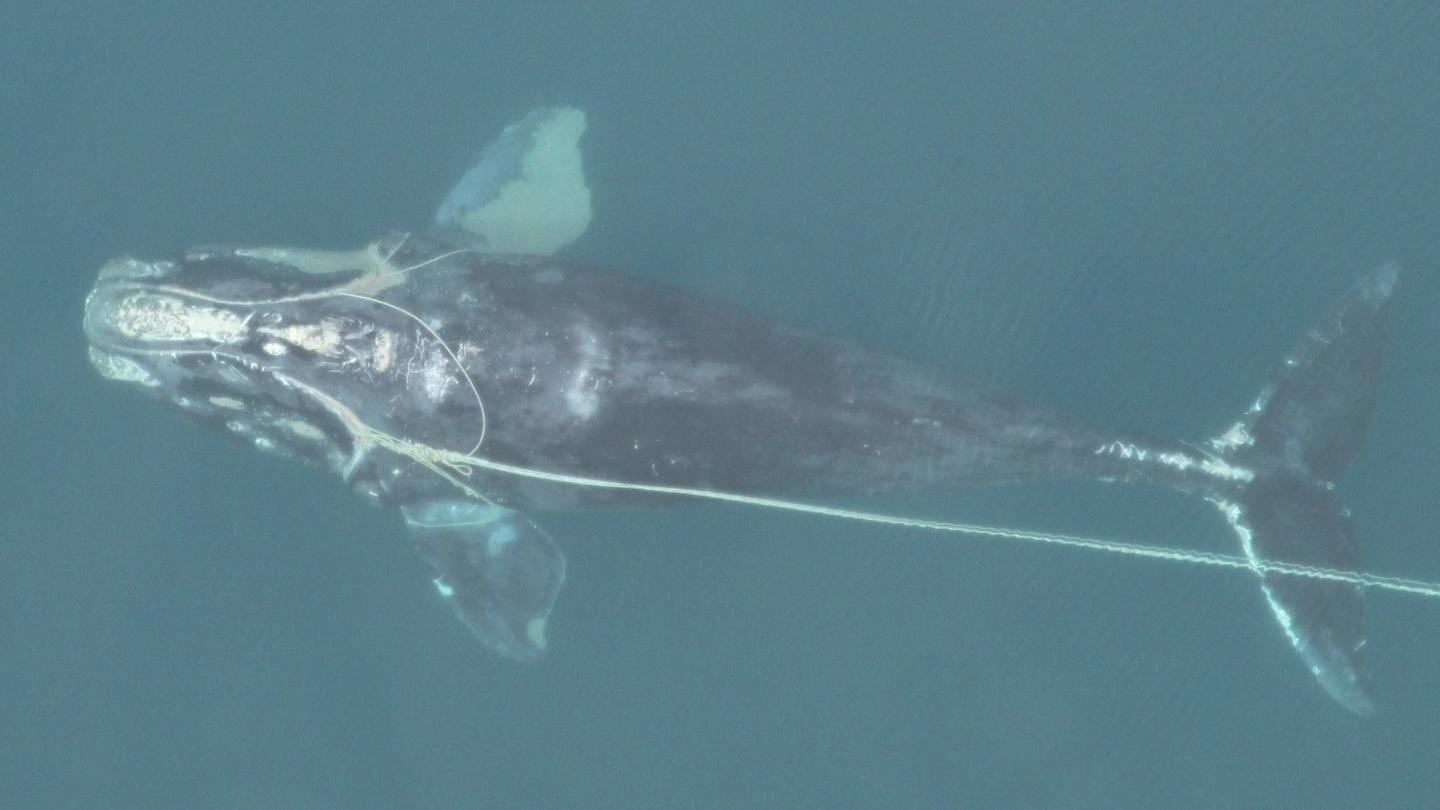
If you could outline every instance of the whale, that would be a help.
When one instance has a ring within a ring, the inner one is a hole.
[[[1281,632],[1327,695],[1356,714],[1374,711],[1365,652],[1364,595],[1355,530],[1334,484],[1361,449],[1387,353],[1389,306],[1399,273],[1392,264],[1362,274],[1297,342],[1248,409],[1206,441],[1190,442],[1111,429],[839,339],[808,332],[654,278],[567,259],[562,251],[586,231],[592,215],[579,144],[587,122],[578,108],[537,109],[506,128],[462,176],[425,226],[388,233],[354,250],[204,245],[152,260],[124,256],[105,263],[84,304],[83,324],[94,369],[245,445],[305,462],[335,475],[366,502],[400,511],[410,540],[433,569],[435,590],[480,641],[504,658],[540,657],[567,568],[562,550],[541,525],[547,512],[680,503],[697,496],[767,505],[1041,481],[1094,480],[1169,488],[1212,502],[1230,527]]]

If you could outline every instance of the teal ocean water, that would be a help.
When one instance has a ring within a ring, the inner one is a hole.
[[[1440,601],[1371,592],[1367,617],[1377,714],[1358,719],[1329,700],[1293,654],[1249,574],[713,506],[546,516],[571,565],[543,661],[522,667],[489,656],[441,604],[395,513],[369,508],[320,472],[234,446],[91,371],[80,308],[102,261],[121,254],[154,257],[203,242],[352,248],[391,228],[419,227],[475,153],[506,124],[539,105],[580,105],[590,115],[584,150],[597,215],[568,258],[628,267],[1129,430],[1200,440],[1230,425],[1324,306],[1358,274],[1391,259],[1406,268],[1393,310],[1393,351],[1366,449],[1341,483],[1370,571],[1440,580],[1440,45],[1440,11],[1433,3],[987,4],[365,3],[307,10],[286,4],[8,4],[0,34],[0,326],[4,359],[0,414],[0,808],[1427,807],[1440,804]],[[926,493],[850,505],[1232,553],[1236,539],[1209,505],[1153,490],[1074,485]]]

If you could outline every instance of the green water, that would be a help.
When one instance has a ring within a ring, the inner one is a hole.
[[[364,4],[321,12],[277,4],[9,4],[0,36],[0,327],[5,359],[0,397],[0,808],[843,807],[1425,807],[1439,802],[1440,603],[1372,593],[1368,618],[1378,715],[1361,721],[1329,702],[1288,647],[1248,575],[1071,551],[965,540],[720,506],[545,518],[571,562],[545,662],[521,667],[490,658],[439,602],[395,515],[368,508],[324,475],[223,442],[90,371],[79,309],[102,261],[212,242],[354,247],[388,228],[418,226],[497,128],[542,104],[583,105],[591,121],[584,147],[597,218],[568,256],[677,280],[813,328],[930,363],[1122,428],[1201,440],[1239,416],[1292,342],[1354,275],[1392,258],[1407,269],[1394,309],[1394,354],[1366,450],[1341,485],[1372,571],[1440,579],[1440,415],[1440,12],[1430,3],[1102,4],[718,4]],[[1080,486],[928,494],[869,507],[1229,552],[1235,542],[1212,508],[1163,493]]]

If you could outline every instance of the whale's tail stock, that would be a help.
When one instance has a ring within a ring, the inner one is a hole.
[[[1263,562],[1272,561],[1344,571],[1359,571],[1360,556],[1348,512],[1334,490],[1334,482],[1356,456],[1373,411],[1388,343],[1388,305],[1399,274],[1396,265],[1385,265],[1359,279],[1309,331],[1240,421],[1211,443],[1224,459],[1255,474],[1239,495],[1213,499],[1233,526],[1246,557],[1255,562],[1263,593],[1283,631],[1322,686],[1336,701],[1360,715],[1373,712],[1364,652],[1363,591],[1359,584],[1291,575],[1266,569]]]

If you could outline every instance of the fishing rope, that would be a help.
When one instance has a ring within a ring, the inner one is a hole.
[[[718,491],[608,480],[544,471],[507,464],[475,456],[456,454],[401,439],[371,428],[370,436],[376,444],[411,458],[439,474],[473,497],[479,497],[474,489],[456,479],[455,475],[468,478],[475,469],[571,486],[626,491],[717,501],[875,524],[1077,548],[1129,556],[1278,575],[1293,576],[1440,599],[1440,583],[1203,551],[1172,548],[1073,535],[935,520]]]
[[[494,505],[492,501],[464,482],[476,469],[547,482],[587,488],[628,491],[714,501],[898,527],[1036,543],[1235,570],[1248,570],[1259,575],[1278,574],[1440,599],[1440,583],[1213,552],[1172,548],[1074,535],[903,516],[720,491],[609,480],[551,472],[502,463],[475,455],[483,444],[488,426],[483,397],[456,354],[431,326],[410,311],[381,299],[353,292],[327,291],[281,299],[269,303],[338,296],[366,301],[397,311],[416,322],[437,341],[468,384],[479,408],[480,434],[469,453],[461,454],[402,439],[365,425],[363,431],[372,442],[413,460],[450,482],[471,498]],[[406,268],[390,268],[390,262],[409,239],[408,233],[384,257],[374,256],[383,269],[380,278],[404,275],[468,250],[455,250]],[[157,289],[219,304],[252,306],[263,302],[227,301],[180,289],[162,286]]]

